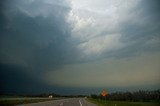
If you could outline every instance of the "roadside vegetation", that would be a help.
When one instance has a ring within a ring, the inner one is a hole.
[[[98,106],[160,106],[160,104],[159,103],[145,102],[136,102],[122,101],[111,101],[107,100],[107,101],[99,99],[96,99],[90,98],[87,100],[97,105]]]
[[[0,99],[0,106],[12,106],[20,104],[26,104],[31,103],[42,102],[52,100],[54,99],[44,98],[23,98],[25,99],[21,98],[16,98],[18,99],[14,98],[12,99]]]
[[[104,96],[92,94],[88,100],[98,105],[99,106],[106,106],[104,105],[109,106],[160,106],[160,90],[149,91],[145,91],[139,90],[141,91],[131,92],[118,92],[107,94],[108,95],[104,97]]]

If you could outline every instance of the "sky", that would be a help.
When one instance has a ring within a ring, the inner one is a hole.
[[[106,89],[107,92],[140,90],[141,89],[145,90],[160,89],[160,11],[160,0],[89,0],[1,0],[0,3],[0,84],[0,93],[35,93],[54,92],[58,94],[82,94],[99,93],[102,89]]]

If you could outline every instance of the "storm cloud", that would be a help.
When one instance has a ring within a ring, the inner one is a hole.
[[[10,0],[2,1],[0,3],[0,60],[1,88],[1,92],[8,91],[17,91],[30,92],[28,86],[32,87],[36,92],[36,87],[38,86],[42,89],[38,92],[43,92],[42,88],[50,91],[54,90],[61,94],[61,87],[68,89],[100,88],[127,88],[131,87],[140,88],[159,88],[160,68],[158,64],[160,63],[160,21],[159,23],[160,15],[159,11],[160,9],[160,2],[157,0],[113,0],[89,0],[41,0],[16,0],[8,1]],[[65,93],[70,92],[66,90]]]
[[[23,73],[28,73],[33,79],[28,78],[32,84],[32,80],[37,78],[46,71],[48,71],[51,67],[52,69],[56,68],[70,60],[69,59],[70,51],[73,51],[71,46],[72,42],[68,41],[70,40],[69,34],[70,36],[70,30],[65,20],[65,16],[68,12],[70,8],[67,3],[60,1],[34,1],[24,1],[15,0],[13,1],[8,1],[2,2],[3,8],[1,12],[1,20],[2,24],[1,28],[0,43],[1,50],[0,51],[0,62],[3,66],[8,67],[15,65],[19,71],[18,67],[22,67],[26,70],[21,70],[20,74],[24,72],[21,71],[26,71]],[[5,78],[12,82],[2,82],[5,83],[12,83],[13,79],[5,74]],[[12,69],[5,70],[2,67],[1,71],[3,76],[3,71],[10,71]],[[24,76],[28,74],[23,74],[21,75],[16,75],[18,77]],[[14,77],[14,73],[7,73],[9,74],[13,74]],[[16,83],[20,85],[23,83]],[[17,69],[14,68],[13,71]],[[14,79],[17,80],[19,79]]]

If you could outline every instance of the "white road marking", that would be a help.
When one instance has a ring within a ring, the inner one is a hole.
[[[62,103],[58,104],[61,106],[64,104]]]
[[[79,100],[80,106],[82,106],[81,100]]]

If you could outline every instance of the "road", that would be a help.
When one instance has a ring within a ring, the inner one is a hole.
[[[50,101],[35,103],[28,104],[18,105],[19,106],[98,106],[94,104],[87,101],[86,99],[82,98],[68,98],[70,99],[66,99],[56,100]]]

